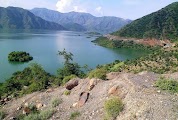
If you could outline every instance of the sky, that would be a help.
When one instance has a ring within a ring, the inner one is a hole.
[[[36,7],[41,8],[46,8],[59,11],[60,12],[64,13],[73,11],[78,12],[82,12],[91,13],[92,15],[99,16],[112,16],[121,17],[121,18],[134,20],[156,11],[172,3],[177,1],[178,3],[178,0],[0,0],[0,6],[3,7],[12,6],[17,7],[21,7],[25,9],[31,9]]]

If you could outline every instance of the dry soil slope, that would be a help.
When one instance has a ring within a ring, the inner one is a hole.
[[[143,72],[138,74],[126,73],[112,73],[108,74],[109,81],[96,80],[98,84],[90,91],[87,90],[89,83],[90,79],[84,79],[80,80],[79,85],[72,90],[70,96],[63,95],[63,93],[66,89],[63,87],[56,88],[52,91],[47,93],[48,92],[37,92],[9,102],[8,104],[4,106],[4,110],[10,114],[10,115],[6,117],[6,120],[9,120],[9,118],[14,116],[18,112],[17,108],[24,105],[25,102],[32,103],[30,102],[37,103],[41,103],[46,105],[40,109],[49,108],[51,103],[51,99],[55,98],[59,98],[63,100],[62,104],[56,107],[57,111],[50,120],[68,120],[72,112],[78,111],[82,114],[76,120],[103,120],[104,116],[104,110],[103,106],[104,102],[112,96],[108,94],[109,89],[116,85],[120,89],[118,89],[115,95],[119,96],[122,100],[124,104],[124,109],[117,118],[119,120],[160,120],[176,120],[178,117],[178,95],[160,91],[153,87],[153,83],[160,77],[160,75],[152,73],[147,72]],[[72,107],[73,104],[77,102],[79,98],[79,94],[84,91],[87,91],[91,94],[90,95],[88,100],[84,106],[80,107]],[[163,75],[169,77],[178,78],[177,73],[170,75]]]

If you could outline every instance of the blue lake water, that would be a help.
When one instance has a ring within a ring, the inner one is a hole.
[[[99,64],[103,64],[110,63],[118,59],[123,60],[135,58],[141,56],[146,53],[143,51],[131,49],[129,49],[121,48],[123,49],[110,49],[95,45],[95,44],[90,41],[97,39],[96,38],[96,36],[89,37],[89,35],[85,33],[78,32],[60,31],[38,31],[34,30],[36,31],[1,31],[0,34],[0,82],[3,82],[4,80],[9,78],[12,74],[13,73],[17,71],[22,70],[30,64],[30,63],[35,62],[41,64],[46,71],[52,74],[56,74],[57,69],[63,66],[63,62],[64,62],[63,58],[57,55],[59,50],[60,51],[65,48],[67,52],[72,52],[74,55],[74,61],[80,64],[80,65],[84,65],[87,64],[90,68],[94,68]],[[8,62],[7,58],[9,53],[13,51],[25,51],[31,54],[34,58],[34,60],[30,62],[26,63],[14,63]]]

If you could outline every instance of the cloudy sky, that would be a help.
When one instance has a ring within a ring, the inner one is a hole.
[[[121,17],[127,19],[131,19],[133,20],[141,17],[150,13],[158,10],[164,7],[173,2],[174,2],[178,1],[178,0],[0,0],[0,6],[5,7],[10,6],[21,7],[27,9],[31,9],[37,7],[47,8],[49,9],[58,10],[59,12],[63,12],[63,13],[72,11],[81,12],[87,12],[92,14],[96,16],[114,16]]]

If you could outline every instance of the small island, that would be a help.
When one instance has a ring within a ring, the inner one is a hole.
[[[15,51],[11,52],[8,56],[8,60],[10,61],[17,62],[27,62],[33,60],[33,59],[32,55],[31,57],[29,53],[22,51]]]

